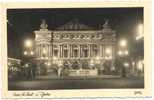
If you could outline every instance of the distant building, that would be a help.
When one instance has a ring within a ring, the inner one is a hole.
[[[9,67],[11,65],[21,65],[21,60],[19,59],[12,58],[8,58],[8,63]]]
[[[81,23],[77,20],[73,20],[69,22],[64,25],[59,27],[54,30],[48,30],[48,26],[45,21],[43,19],[39,30],[34,31],[35,35],[35,55],[37,63],[38,66],[43,67],[40,65],[44,64],[47,71],[50,72],[50,69],[52,69],[53,65],[62,66],[63,68],[68,67],[68,69],[72,70],[79,69],[91,69],[96,68],[96,65],[99,65],[99,67],[103,67],[103,63],[104,63],[109,60],[112,64],[114,63],[116,50],[115,51],[116,41],[116,35],[114,30],[112,30],[108,23],[108,20],[106,21],[101,30],[94,30],[90,27]],[[38,69],[41,70],[41,68]],[[111,67],[113,66],[108,66]]]
[[[15,75],[17,77],[19,70],[20,72],[21,64],[21,60],[19,59],[12,58],[8,58],[7,62],[8,64],[8,78],[13,79],[11,78],[15,78]],[[19,77],[19,76],[18,75],[18,77]]]

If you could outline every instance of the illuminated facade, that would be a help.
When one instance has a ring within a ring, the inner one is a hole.
[[[45,21],[43,19],[39,30],[34,31],[35,35],[35,55],[38,66],[40,64],[45,64],[47,69],[47,70],[52,69],[54,63],[58,66],[67,66],[71,69],[79,69],[81,68],[90,69],[96,65],[97,64],[99,64],[101,68],[102,66],[103,68],[103,63],[110,60],[112,64],[113,63],[114,63],[115,58],[116,36],[115,31],[111,29],[112,28],[108,25],[108,21],[105,21],[104,25],[103,25],[101,30],[93,30],[92,28],[81,23],[77,20],[73,20],[59,27],[54,30],[48,30],[48,26]]]

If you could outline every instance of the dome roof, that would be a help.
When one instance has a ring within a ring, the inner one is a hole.
[[[80,22],[79,21],[78,19],[74,19],[65,24],[61,26],[56,28],[58,30],[92,30],[93,28],[86,25]]]

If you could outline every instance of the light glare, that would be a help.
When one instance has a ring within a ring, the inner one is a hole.
[[[29,39],[28,38],[25,42],[25,47],[29,47],[27,48],[32,47],[32,41]]]

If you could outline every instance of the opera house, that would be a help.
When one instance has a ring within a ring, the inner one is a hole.
[[[83,75],[99,75],[98,71],[100,70],[104,70],[105,68],[104,67],[106,62],[109,62],[108,70],[114,70],[115,68],[114,64],[115,60],[116,46],[116,34],[114,30],[112,30],[107,19],[100,30],[95,30],[87,25],[84,24],[80,22],[76,19],[72,20],[65,24],[53,30],[49,30],[47,24],[45,20],[42,20],[42,22],[40,26],[40,29],[34,31],[35,37],[35,49],[34,47],[35,53],[35,58],[37,65],[38,71],[41,75],[42,70],[46,70],[47,74],[51,72],[55,69],[63,70],[65,69],[70,76]]]

